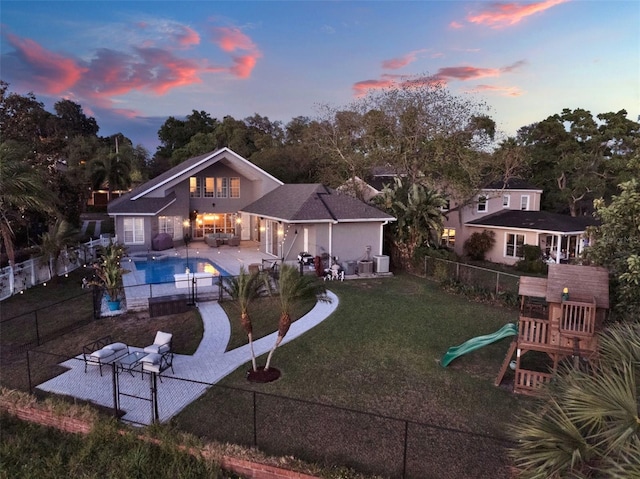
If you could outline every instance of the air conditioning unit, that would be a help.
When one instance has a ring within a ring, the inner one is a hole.
[[[375,268],[375,272],[378,273],[388,273],[389,271],[389,256],[385,255],[376,255],[372,258],[374,258]]]

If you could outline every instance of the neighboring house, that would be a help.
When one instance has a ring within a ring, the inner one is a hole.
[[[369,259],[383,254],[383,226],[392,221],[396,221],[394,217],[349,195],[319,184],[285,184],[275,189],[241,210],[243,214],[251,215],[253,222],[259,222],[261,234],[260,238],[262,251],[287,261],[295,260],[300,252],[306,252],[314,256],[320,256],[325,253],[342,261],[354,261]]]
[[[596,219],[588,217],[576,217],[540,211],[541,190],[520,179],[514,179],[507,182],[494,183],[483,189],[467,204],[461,207],[455,206],[446,212],[442,241],[443,245],[452,247],[456,253],[463,254],[464,242],[474,233],[486,230],[495,232],[495,244],[485,257],[488,261],[505,264],[515,264],[522,256],[522,248],[523,244],[538,245],[549,260],[556,262],[566,262],[580,255],[587,242],[584,232],[588,226],[596,224]]]
[[[242,239],[256,239],[257,224],[252,224],[250,218],[237,213],[244,207],[281,185],[280,181],[227,148],[189,159],[109,203],[108,214],[115,219],[115,233],[119,240],[132,252],[151,249],[153,238],[160,233],[167,233],[175,240],[182,242],[185,235],[190,235],[195,241],[213,233],[235,234]]]
[[[131,252],[152,250],[153,239],[160,233],[168,233],[179,245],[187,234],[195,241],[202,240],[209,235],[220,233],[258,242],[262,252],[285,261],[296,261],[299,253],[304,251],[314,256],[326,253],[343,261],[367,259],[367,255],[382,255],[383,226],[395,218],[361,201],[318,184],[296,184],[286,185],[229,149],[223,149],[189,159],[109,203],[108,214],[115,219],[115,232],[118,239]]]

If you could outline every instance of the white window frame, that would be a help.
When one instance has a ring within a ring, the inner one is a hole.
[[[175,240],[183,238],[182,232],[183,228],[183,221],[182,217],[178,216],[158,216],[158,233],[166,233],[170,235]]]
[[[144,218],[140,217],[128,217],[123,219],[123,238],[124,244],[131,244],[133,245],[144,244],[145,240],[144,235]]]
[[[510,258],[523,258],[523,248],[525,240],[525,235],[517,233],[505,233],[505,245],[504,256]],[[513,242],[509,242],[509,236],[513,236]],[[522,238],[522,242],[520,244],[518,241],[518,237]],[[512,254],[509,254],[509,249],[513,247]],[[518,247],[520,247],[520,253],[518,256]]]
[[[205,178],[204,179],[204,187],[203,189],[204,197],[212,198],[215,197],[215,178],[211,177],[207,177]]]
[[[225,177],[216,178],[216,198],[228,198],[229,190],[229,179]]]
[[[523,211],[528,211],[530,207],[530,196],[528,195],[523,195],[521,196],[520,209]]]
[[[502,198],[502,204],[503,208],[509,208],[510,206],[510,195],[508,194],[504,194]]]
[[[488,199],[486,195],[482,195],[478,197],[477,212],[483,213],[488,211]]]
[[[229,197],[232,198],[240,198],[240,178],[238,177],[231,177],[229,180]]]
[[[189,186],[190,198],[198,198],[202,197],[203,183],[201,177],[190,177],[189,182],[190,180]]]

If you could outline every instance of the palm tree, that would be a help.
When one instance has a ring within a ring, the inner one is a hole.
[[[7,142],[0,144],[0,241],[4,246],[8,256],[10,265],[15,265],[14,232],[14,226],[20,219],[23,213],[28,210],[33,210],[42,212],[53,213],[57,200],[51,190],[47,188],[41,175],[24,161],[18,148]]]
[[[131,179],[130,175],[131,169],[130,161],[125,157],[123,157],[117,153],[102,154],[102,155],[92,160],[89,167],[90,180],[93,188],[97,189],[106,184],[108,191],[108,202],[112,199],[112,191],[128,188],[131,184]]]
[[[292,321],[290,314],[292,306],[296,303],[307,300],[314,299],[324,302],[330,302],[331,300],[326,294],[326,289],[323,283],[319,281],[315,276],[301,275],[296,267],[284,264],[283,263],[279,276],[277,291],[277,299],[280,303],[281,313],[279,320],[277,339],[268,356],[264,370],[269,370],[271,359],[274,352],[280,344],[290,328]]]
[[[76,253],[67,249],[74,243],[77,238],[78,231],[72,227],[70,223],[63,219],[59,219],[52,225],[50,225],[48,232],[44,233],[41,238],[40,250],[43,256],[43,260],[48,264],[51,278],[57,270],[57,263],[63,251],[67,251],[67,260],[74,260],[70,256]]]
[[[438,237],[442,230],[444,217],[442,209],[446,204],[446,199],[439,193],[426,187],[420,183],[404,184],[400,178],[395,178],[395,183],[393,187],[386,186],[383,190],[382,194],[374,198],[375,203],[381,208],[397,218],[397,222],[392,224],[390,232],[393,236],[392,240],[401,258],[405,261],[411,261],[414,257],[417,248],[436,244],[440,241]]]
[[[222,284],[223,290],[234,300],[240,311],[240,322],[248,337],[248,342],[250,346],[253,371],[257,371],[255,355],[253,347],[252,334],[252,322],[248,312],[248,308],[251,301],[259,295],[259,291],[261,284],[259,280],[259,272],[247,273],[243,265],[240,270],[239,276],[233,276],[223,277]]]
[[[519,445],[511,452],[522,478],[585,478],[589,477],[608,478],[640,477],[640,365],[640,322],[613,325],[600,335],[599,356],[586,371],[578,365],[570,365],[561,370],[554,384],[548,389],[541,405],[534,411],[528,411],[513,423],[510,433]]]

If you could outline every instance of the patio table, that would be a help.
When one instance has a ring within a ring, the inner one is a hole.
[[[115,363],[118,370],[122,372],[125,371],[129,372],[133,376],[134,376],[133,372],[137,367],[141,365],[140,360],[146,356],[147,356],[147,353],[140,351],[134,351],[119,359]],[[142,369],[140,369],[140,370],[142,374]]]

